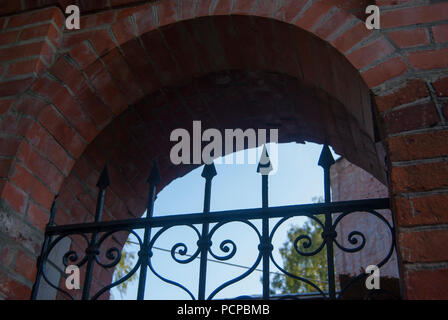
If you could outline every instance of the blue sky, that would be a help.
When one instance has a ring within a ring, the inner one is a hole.
[[[279,170],[269,177],[269,206],[277,206],[308,203],[312,202],[312,197],[323,196],[323,169],[317,165],[322,146],[312,143],[300,144],[298,143],[278,144],[278,162],[273,160],[273,165]],[[261,207],[261,176],[256,173],[257,164],[244,164],[238,165],[216,164],[217,174],[214,178],[212,188],[211,211]],[[180,178],[175,180],[159,193],[155,205],[154,216],[173,214],[202,212],[205,180],[201,176],[203,166]],[[244,266],[252,266],[256,259],[258,252],[255,233],[251,228],[239,221],[224,226],[214,235],[212,248],[216,255],[225,254],[219,250],[219,244],[226,239],[234,241],[237,247],[237,254],[227,262]],[[199,259],[186,265],[175,262],[169,253],[161,250],[154,250],[153,263],[155,269],[163,276],[183,284],[196,296],[198,288],[199,268]],[[148,271],[145,299],[189,299],[188,295],[178,288],[163,282]],[[170,250],[177,242],[186,242],[190,254],[195,252],[197,238],[194,232],[186,227],[176,227],[165,232],[155,243],[156,247]],[[232,266],[209,262],[207,274],[207,294],[211,293],[217,286],[243,273],[244,269]],[[214,298],[230,298],[245,294],[261,294],[261,272],[256,271],[245,279],[223,290]],[[288,229],[293,225],[302,225],[307,218],[293,218],[281,225],[273,239],[274,257],[278,263],[283,265],[278,251],[285,241]],[[133,281],[128,287],[123,299],[136,299],[137,281]],[[136,245],[127,245],[126,250],[136,254],[138,249]],[[115,290],[111,290],[115,299],[121,299],[121,295]],[[271,271],[277,271],[275,267],[271,262]],[[272,219],[271,226],[277,221]],[[136,241],[131,235],[129,240]],[[254,223],[257,227],[261,227],[259,223]],[[259,155],[262,148],[257,149]],[[338,156],[333,152],[336,160]],[[157,229],[152,232],[153,236]],[[257,269],[261,269],[261,264]]]

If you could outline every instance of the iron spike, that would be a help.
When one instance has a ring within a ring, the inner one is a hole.
[[[330,168],[335,162],[335,161],[328,145],[326,144],[324,144],[322,151],[319,158],[318,165],[324,168]]]
[[[159,184],[161,180],[160,171],[157,160],[154,160],[153,162],[153,166],[149,176],[147,179],[147,183],[155,185]]]
[[[273,169],[268,153],[265,145],[264,144],[263,149],[258,166],[257,167],[257,173],[259,173],[263,175],[269,175],[269,174]]]
[[[206,179],[211,179],[215,176],[217,175],[216,169],[214,163],[212,162],[209,164],[207,164],[205,165],[201,175],[203,177]]]
[[[102,190],[105,190],[110,184],[110,182],[108,166],[107,161],[100,175],[99,179],[97,183],[97,187]]]

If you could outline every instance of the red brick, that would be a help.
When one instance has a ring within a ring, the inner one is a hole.
[[[0,144],[3,148],[0,148],[0,156],[7,156],[5,157],[11,156],[15,156],[18,147],[21,141],[16,138],[8,137],[0,137]]]
[[[407,210],[397,214],[399,218],[399,225],[405,227],[423,225],[427,225],[448,224],[448,213],[446,210],[446,205],[448,198],[448,194],[436,194],[434,195],[430,195],[418,197],[415,197],[409,200],[412,204],[412,209]]]
[[[31,201],[30,200],[29,207],[27,213],[28,218],[31,223],[38,229],[42,231],[44,231],[48,222],[49,218],[49,214]]]
[[[433,132],[423,133],[393,137],[388,139],[389,151],[389,156],[392,161],[405,161],[412,160],[433,158],[445,156],[448,154],[448,131],[435,131]]]
[[[76,158],[80,156],[86,145],[71,127],[67,123],[62,117],[57,114],[53,108],[49,107],[42,112],[40,118],[40,122],[56,139],[66,150]]]
[[[381,14],[381,28],[389,28],[402,26],[419,24],[439,21],[440,20],[445,20],[448,15],[448,3],[440,3],[431,5],[416,7],[401,8],[396,10],[385,12]]]
[[[428,231],[408,232],[401,232],[399,235],[399,241],[400,249],[403,261],[412,263],[419,262],[439,262],[448,260],[448,251],[444,249],[448,240],[448,230],[426,230]]]
[[[120,45],[132,39],[136,38],[136,36],[134,32],[134,29],[129,18],[123,18],[115,23],[112,27],[112,30],[119,45]]]
[[[182,0],[181,11],[182,9],[181,16],[181,20],[185,20],[192,19],[195,17],[195,0],[184,0],[183,2]]]
[[[433,33],[434,39],[437,43],[448,42],[448,24],[444,24],[442,25],[437,25],[432,27],[432,31]]]
[[[31,292],[31,289],[25,285],[17,281],[7,277],[4,273],[0,272],[0,294],[1,294],[8,299],[13,300],[29,300]]]
[[[26,194],[15,186],[8,182],[6,182],[3,188],[2,195],[1,193],[1,198],[5,200],[17,213],[23,214],[25,213],[28,201],[28,198]]]
[[[331,42],[339,51],[343,53],[347,51],[366,38],[371,35],[371,31],[366,28],[364,22],[360,22],[345,32],[337,38],[331,41]]]
[[[74,92],[83,105],[86,111],[92,118],[98,128],[101,129],[105,127],[112,119],[112,112],[101,100],[88,86],[85,85],[79,89]]]
[[[269,0],[267,1],[259,1],[258,0],[257,5],[253,10],[253,15],[256,16],[266,17],[270,18],[276,8],[276,2],[278,1],[273,0]],[[214,14],[228,14],[230,10],[231,2],[232,1],[220,0],[220,1],[215,9]]]
[[[45,25],[36,26],[28,28],[22,31],[20,37],[20,41],[28,40],[36,38],[44,37],[48,37],[52,42],[55,46],[58,46],[60,38],[59,31],[51,24],[43,24]]]
[[[33,73],[39,74],[43,73],[46,69],[47,68],[45,64],[38,58],[35,58],[35,59],[17,62],[10,65],[7,72],[6,76],[9,77],[20,75],[23,75]]]
[[[34,282],[35,281],[36,271],[36,259],[37,258],[28,256],[28,255],[21,251],[19,251],[17,256],[16,259],[14,270],[15,271],[20,274],[26,278],[30,281]]]
[[[48,77],[40,77],[33,85],[32,90],[42,96],[50,99],[61,90],[63,89],[63,85],[58,82]]]
[[[97,134],[98,130],[92,121],[83,109],[68,91],[64,87],[58,94],[53,97],[53,103],[62,115],[69,121],[76,131],[80,133],[83,138],[88,142],[92,141]]]
[[[435,126],[440,120],[435,106],[432,102],[424,103],[408,107],[387,113],[384,117],[384,122],[387,133],[390,134],[413,130],[423,128]]]
[[[395,57],[383,62],[364,72],[361,75],[368,86],[371,88],[379,85],[386,81],[387,81],[401,75],[407,71],[408,67],[401,57]]]
[[[392,189],[394,194],[408,192],[428,191],[436,189],[446,188],[448,185],[448,166],[446,162],[440,161],[442,162],[428,163],[405,166],[393,167],[391,171],[391,175]]]
[[[315,2],[293,23],[296,25],[308,31],[312,30],[313,26],[315,26],[332,8],[332,6],[319,2]]]
[[[177,0],[166,0],[164,1],[159,3],[155,5],[158,14],[159,26],[162,26],[167,25],[173,23],[177,21],[177,14],[178,4]]]
[[[80,66],[83,69],[88,68],[86,67],[98,59],[97,58],[96,56],[85,42],[83,42],[73,48],[69,51],[69,54]]]
[[[378,109],[381,112],[386,111],[392,108],[418,100],[429,96],[429,92],[425,82],[418,79],[414,79],[407,82],[404,87],[400,88],[394,92],[385,96],[378,96],[375,98]]]
[[[443,49],[432,50],[420,51],[409,53],[408,59],[412,66],[418,69],[429,70],[429,69],[444,68],[448,67],[448,48],[441,48]]]
[[[17,80],[0,83],[0,97],[2,97],[14,95],[18,94],[24,91],[33,83],[34,79],[32,78],[27,78],[25,79]]]
[[[13,173],[11,177],[11,181],[32,197],[33,199],[43,207],[49,209],[53,201],[54,194],[38,180],[21,165],[16,163]]]
[[[32,124],[33,120],[23,117],[9,114],[5,118],[0,127],[0,132],[18,136],[24,136]]]
[[[96,62],[89,66],[85,71],[91,82],[98,92],[103,99],[108,105],[115,114],[120,114],[127,106],[127,102],[123,94],[115,85],[113,80],[100,61],[96,61]]]
[[[115,15],[115,11],[111,10],[109,11],[99,12],[94,14],[86,15],[81,15],[80,23],[80,27],[83,29],[87,29],[104,25],[111,24],[114,20]]]
[[[388,35],[395,43],[398,47],[403,48],[429,44],[430,41],[427,30],[423,28],[419,28],[417,29],[409,29],[390,32],[389,31]]]
[[[44,158],[25,141],[21,145],[17,156],[25,165],[31,171],[38,177],[55,193],[57,193],[61,184],[62,184],[64,177],[48,160]]]
[[[405,291],[406,299],[416,299],[420,300],[427,299],[435,300],[439,299],[444,300],[448,299],[448,269],[441,269],[439,270],[407,270],[405,276]]]
[[[3,245],[2,243],[2,248],[0,250],[0,263],[4,266],[8,267],[12,264],[15,253],[16,250],[12,248],[5,243]]]
[[[250,14],[252,8],[254,7],[257,2],[256,0],[236,0],[236,2],[233,8],[232,13],[233,14],[249,15],[249,12]],[[208,13],[208,6],[206,10],[205,10],[202,8],[201,7],[202,11],[207,11]],[[208,4],[211,1],[207,1]]]
[[[444,78],[442,78],[434,82],[433,85],[437,95],[440,97],[443,97],[448,96],[448,77]]]
[[[0,34],[0,44],[3,45],[10,44],[15,43],[18,37],[19,31],[5,31],[1,33]]]
[[[109,72],[112,76],[117,84],[122,90],[121,90],[131,103],[138,101],[144,95],[139,83],[136,79],[134,75],[129,66],[121,54],[118,50],[113,50],[101,59],[106,65]]]
[[[20,27],[23,26],[36,23],[45,21],[54,20],[57,26],[61,26],[64,18],[63,14],[59,8],[51,7],[53,8],[48,8],[40,10],[22,14],[11,17],[8,23],[8,28]]]
[[[161,83],[156,74],[153,67],[150,63],[148,59],[146,58],[144,50],[140,44],[136,39],[129,42],[122,46],[123,53],[131,68],[139,80],[139,82],[143,89],[147,94],[152,93],[161,87]]]
[[[156,27],[156,22],[155,18],[153,14],[153,8],[152,4],[147,6],[143,6],[141,10],[135,13],[134,16],[135,19],[138,32],[138,35],[142,35],[146,33],[155,29]]]
[[[63,148],[56,141],[46,130],[37,123],[35,123],[30,129],[27,134],[27,139],[42,153],[46,155],[48,159],[54,163],[56,167],[60,170],[66,175],[70,172],[71,168],[73,165],[74,161]]]
[[[12,163],[12,159],[0,159],[0,178],[4,177],[8,177],[9,171],[11,167]]]
[[[373,63],[393,52],[394,50],[393,46],[386,40],[384,38],[380,38],[350,53],[347,58],[358,70]]]
[[[343,10],[337,10],[332,16],[318,27],[315,31],[316,34],[323,39],[327,39],[333,34],[337,31],[345,24],[352,19],[352,15]]]
[[[16,99],[3,99],[1,100],[0,101],[0,116],[8,112],[11,106],[15,100]]]
[[[309,0],[284,0],[281,7],[280,7],[275,16],[275,18],[288,22],[291,22],[298,14],[301,11],[308,1]]]

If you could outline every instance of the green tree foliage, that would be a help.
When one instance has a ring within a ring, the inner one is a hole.
[[[285,270],[292,274],[309,280],[318,286],[322,290],[328,290],[327,279],[327,269],[326,252],[325,247],[317,254],[313,256],[303,256],[298,253],[294,246],[294,242],[300,235],[306,235],[310,237],[312,245],[308,248],[304,248],[303,245],[308,239],[301,239],[297,244],[298,248],[303,252],[311,252],[315,250],[321,245],[323,240],[321,235],[323,230],[321,225],[313,219],[310,219],[301,226],[292,226],[288,231],[287,235],[288,239],[279,250],[282,258]],[[308,284],[283,274],[276,274],[272,280],[271,287],[274,294],[281,294],[314,292],[318,291]],[[323,215],[318,215],[317,218],[324,224],[325,219]],[[313,198],[313,202],[323,202],[321,198]]]
[[[135,264],[134,261],[135,257],[135,253],[129,251],[131,243],[127,240],[124,246],[123,246],[121,259],[117,265],[116,265],[113,277],[113,281],[117,281],[127,275],[132,269]],[[136,280],[136,274],[132,275],[127,281],[125,281],[116,287],[122,298],[126,292],[129,284]]]

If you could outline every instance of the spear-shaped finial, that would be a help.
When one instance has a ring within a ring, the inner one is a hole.
[[[153,166],[149,176],[147,179],[147,183],[154,185],[156,185],[160,183],[161,179],[160,172],[158,164],[158,162],[155,158],[153,161]]]
[[[110,185],[110,181],[109,174],[108,166],[107,161],[100,175],[99,179],[97,183],[97,187],[102,190],[104,190]]]
[[[326,144],[324,144],[318,163],[318,165],[324,168],[330,168],[335,162],[335,161],[328,145]]]
[[[203,177],[206,179],[211,179],[215,176],[217,175],[216,169],[214,163],[212,162],[209,164],[207,164],[205,165],[201,175]]]
[[[257,167],[257,172],[263,175],[269,175],[269,174],[273,169],[268,153],[266,147],[266,145],[264,145],[263,148],[259,163]]]

